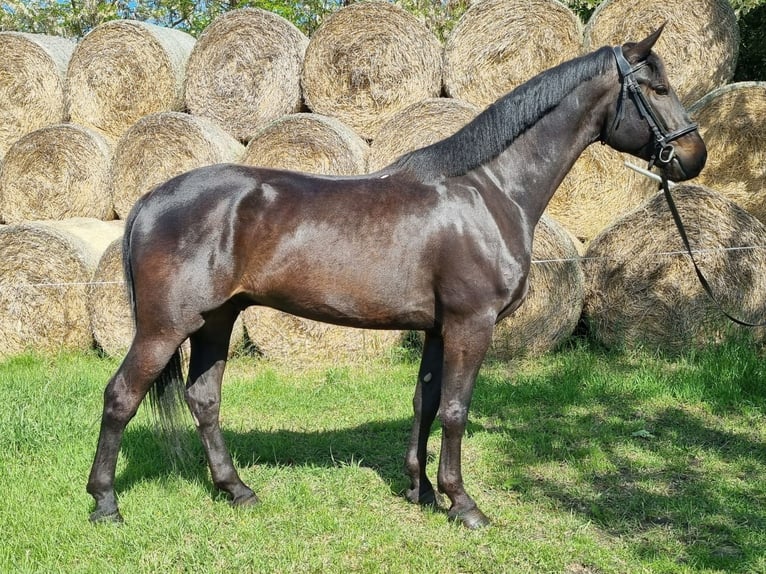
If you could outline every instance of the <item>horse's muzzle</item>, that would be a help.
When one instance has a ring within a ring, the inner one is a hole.
[[[702,170],[705,165],[707,157],[707,150],[704,142],[697,132],[695,131],[680,138],[673,143],[675,150],[672,160],[663,167],[666,177],[673,181],[684,181],[696,177]]]

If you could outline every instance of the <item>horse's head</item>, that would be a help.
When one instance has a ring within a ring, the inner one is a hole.
[[[707,156],[706,146],[669,83],[662,60],[651,50],[663,30],[664,25],[640,42],[627,44],[613,48],[614,57],[620,80],[619,94],[610,106],[601,140],[619,151],[626,152],[646,160],[661,169],[665,176],[674,181],[688,180],[699,174],[705,164]]]

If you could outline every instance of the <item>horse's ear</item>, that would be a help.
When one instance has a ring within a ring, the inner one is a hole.
[[[623,47],[624,53],[630,63],[635,64],[646,59],[660,36],[667,22],[666,22],[640,42],[627,44]]]

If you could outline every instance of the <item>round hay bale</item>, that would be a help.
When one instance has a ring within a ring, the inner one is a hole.
[[[192,169],[213,164],[239,161],[244,152],[244,146],[216,124],[206,119],[179,112],[159,112],[142,118],[127,130],[116,145],[111,170],[111,186],[115,211],[122,218],[126,217],[136,200],[157,185]]]
[[[431,98],[414,104],[397,113],[382,126],[371,146],[369,162],[369,170],[374,171],[387,166],[403,154],[432,144],[453,134],[476,117],[481,110],[476,106],[460,100],[448,98]]]
[[[708,149],[708,160],[698,180],[701,184],[711,186],[748,211],[762,222],[766,224],[766,82],[743,82],[722,87],[705,96],[690,108],[690,115],[700,124],[700,132]]]
[[[515,358],[521,355],[535,356],[543,354],[554,349],[571,336],[577,325],[581,315],[584,297],[584,280],[577,243],[562,225],[544,214],[536,228],[532,251],[532,264],[529,277],[529,292],[522,306],[511,315],[496,325],[489,356],[504,360]]]
[[[277,362],[289,362],[298,364],[304,362],[349,362],[387,356],[388,352],[402,342],[403,335],[402,331],[371,330],[343,327],[310,320],[265,307],[254,306],[245,310],[242,315],[247,335],[257,350],[267,359]]]
[[[444,60],[444,84],[448,95],[470,102],[483,108],[540,72],[579,55],[582,51],[582,25],[577,16],[563,4],[554,0],[528,0],[524,2],[509,0],[486,0],[473,4],[463,15],[447,39]]]
[[[135,329],[124,279],[122,259],[122,236],[112,241],[103,253],[93,274],[92,282],[88,285],[87,294],[88,310],[94,338],[97,345],[107,355],[117,357],[123,356],[127,351],[133,339]],[[241,318],[235,323],[230,344],[230,355],[242,349],[244,339],[244,327]]]
[[[668,22],[655,48],[666,64],[668,75],[676,92],[685,104],[691,104],[712,90],[727,83],[734,76],[740,40],[738,26],[734,10],[728,0],[606,0],[596,10],[586,26],[584,43],[587,50],[593,50],[605,45],[615,45],[640,40],[660,26],[664,22]]]
[[[303,93],[307,106],[314,112],[338,118],[367,140],[374,139],[381,125],[397,112],[414,103],[440,94],[442,79],[442,50],[438,39],[416,17],[396,5],[380,1],[366,1],[350,4],[329,17],[312,36],[306,52],[302,76]]]
[[[91,348],[93,343],[87,306],[86,287],[92,276],[101,255],[111,241],[122,233],[121,222],[108,222],[87,218],[74,218],[69,220],[29,222],[0,227],[0,341],[0,356],[10,356],[29,350],[46,353],[69,349],[87,350]]]
[[[110,139],[117,140],[128,128],[142,117],[155,112],[184,109],[183,85],[187,61],[195,42],[193,37],[181,31],[132,20],[116,20],[101,24],[88,33],[74,51],[67,71],[67,88],[72,121],[100,131]]]
[[[648,349],[676,352],[717,342],[741,328],[729,321],[714,304],[701,287],[689,257],[686,253],[664,198],[661,192],[635,210],[616,221],[591,242],[583,259],[586,284],[584,315],[592,335],[607,347],[626,348],[643,347]],[[724,309],[745,320],[762,323],[766,317],[766,227],[754,217],[717,192],[701,186],[682,185],[674,188],[672,192],[698,263]],[[760,328],[749,331],[762,340],[766,329]]]
[[[60,124],[39,129],[22,137],[9,150],[0,169],[0,215],[7,224],[28,220],[63,219],[75,217],[89,217],[105,220],[113,218],[112,199],[109,189],[109,166],[111,159],[111,150],[105,138],[93,130],[73,124]]]
[[[317,114],[310,113],[289,114],[273,122],[258,132],[248,145],[241,163],[328,175],[352,175],[366,173],[369,145],[350,128],[338,120]]]
[[[260,9],[246,8],[225,13],[217,18],[201,34],[189,61],[186,82],[186,104],[191,113],[212,119],[238,139],[246,142],[265,124],[285,114],[299,111],[301,106],[300,73],[308,40],[295,26],[280,16]]]
[[[93,279],[87,290],[88,311],[96,344],[109,356],[120,356],[127,351],[135,331],[124,279],[122,263],[122,236],[112,241],[102,255],[94,272]]]
[[[656,192],[656,185],[624,165],[626,160],[636,164],[644,165],[642,161],[629,155],[620,153],[606,146],[600,145],[591,145],[585,150],[564,179],[549,203],[546,212],[560,222],[582,242],[587,243],[618,217],[634,209]]]
[[[23,135],[45,126],[60,123],[67,120],[67,109],[65,95],[65,81],[66,69],[76,44],[72,41],[59,37],[15,32],[0,32],[0,115],[0,158],[4,155],[13,143]]]

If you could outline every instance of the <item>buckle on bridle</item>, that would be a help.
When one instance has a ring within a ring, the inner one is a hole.
[[[657,160],[662,164],[668,164],[672,161],[675,156],[675,147],[671,144],[665,144],[660,150],[657,156]]]

